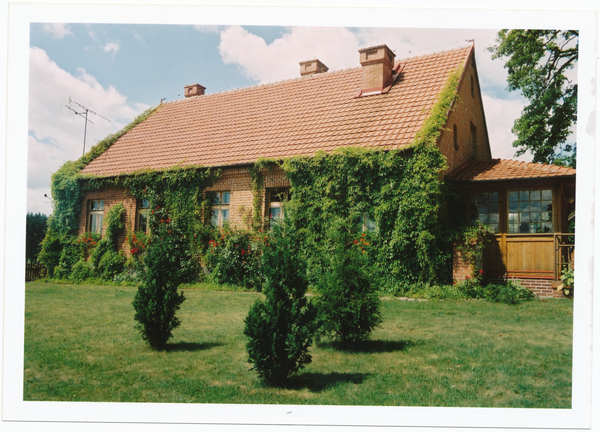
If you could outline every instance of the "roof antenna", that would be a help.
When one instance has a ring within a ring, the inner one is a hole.
[[[73,100],[69,97],[69,105],[64,105],[76,114],[79,115],[85,119],[84,135],[83,146],[83,154],[85,154],[86,137],[87,131],[87,123],[94,123],[88,119],[88,112],[98,116],[110,122],[110,120],[97,113],[77,102]],[[72,102],[77,105],[85,111],[78,112],[70,106]]]

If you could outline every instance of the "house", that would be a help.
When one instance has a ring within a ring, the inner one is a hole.
[[[283,159],[295,156],[314,156],[318,151],[331,152],[337,148],[358,147],[385,151],[409,148],[430,114],[452,74],[459,70],[458,98],[446,115],[446,122],[437,143],[447,165],[446,172],[469,193],[478,194],[478,217],[483,223],[483,218],[496,229],[493,252],[486,255],[484,268],[492,269],[498,276],[513,275],[546,283],[556,281],[556,273],[544,257],[544,264],[535,263],[536,252],[530,254],[531,261],[521,262],[520,253],[543,244],[545,258],[549,253],[546,246],[558,237],[553,233],[567,232],[566,218],[567,204],[573,196],[575,170],[492,159],[473,48],[469,47],[399,60],[385,44],[358,50],[360,67],[332,72],[318,59],[300,62],[299,78],[214,94],[205,94],[205,88],[198,84],[185,86],[185,99],[162,104],[143,122],[133,128],[84,168],[81,174],[102,177],[124,176],[143,170],[164,170],[174,166],[196,166],[221,168],[222,176],[206,190],[215,194],[211,221],[216,225],[243,225],[245,214],[255,206],[250,169],[260,158]],[[101,232],[105,215],[114,204],[123,202],[127,213],[128,226],[132,229],[146,229],[148,201],[135,199],[125,188],[114,187],[87,191],[80,215],[79,232]],[[290,181],[281,169],[275,166],[264,172],[264,190],[257,209],[263,216],[280,214],[281,198],[290,187]],[[536,213],[525,212],[525,198],[512,201],[514,193],[529,191],[528,205],[532,207],[552,205]],[[464,268],[458,255],[455,260],[454,278],[464,277]],[[521,231],[539,230],[545,234],[524,235]],[[525,217],[533,218],[542,218],[525,227]],[[514,217],[523,222],[517,227]],[[127,253],[127,245],[122,237],[123,247]]]

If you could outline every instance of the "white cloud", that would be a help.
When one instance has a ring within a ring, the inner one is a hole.
[[[511,131],[514,121],[520,115],[526,101],[517,93],[509,94],[505,91],[507,74],[502,60],[492,60],[488,47],[494,44],[497,30],[447,29],[443,30],[429,29],[365,28],[356,29],[304,27],[292,27],[280,38],[269,44],[262,38],[251,33],[239,26],[231,26],[221,32],[220,55],[226,64],[237,64],[245,74],[261,83],[299,77],[299,61],[317,58],[327,65],[331,71],[359,66],[358,49],[385,43],[395,52],[396,58],[400,59],[467,46],[470,39],[475,39],[475,51],[479,77],[482,88],[489,88],[495,96],[484,94],[484,106],[493,158],[514,158],[515,149],[511,146],[515,138]],[[518,159],[530,161],[533,156],[525,154]]]
[[[57,66],[42,49],[31,47],[30,52],[29,117],[29,129],[35,137],[29,137],[28,182],[28,197],[33,198],[28,203],[28,212],[48,211],[48,207],[38,208],[42,203],[36,197],[49,193],[50,175],[57,170],[64,161],[77,159],[82,155],[85,119],[65,107],[68,103],[69,97],[110,120],[110,122],[88,113],[88,117],[93,123],[88,123],[86,141],[86,151],[109,134],[117,131],[123,127],[148,106],[131,103],[112,86],[105,88],[92,76],[80,68],[75,77]],[[78,106],[72,105],[73,109],[83,112]]]
[[[104,51],[107,52],[111,52],[111,51],[116,53],[120,48],[120,47],[119,43],[112,42],[108,42],[103,48]]]
[[[227,64],[238,64],[246,75],[262,83],[298,77],[300,69],[298,62],[315,58],[319,59],[333,71],[357,65],[351,63],[354,56],[358,62],[358,41],[354,33],[345,28],[309,27],[294,27],[280,38],[267,45],[264,39],[251,33],[239,26],[231,26],[222,31],[219,49],[223,61]],[[324,41],[334,41],[334,43],[324,43]]]
[[[510,159],[515,159],[516,148],[512,147],[512,142],[517,138],[511,131],[515,120],[520,116],[522,111],[525,106],[525,101],[521,100],[505,100],[492,97],[484,93],[482,96],[490,144],[493,158]],[[530,152],[518,157],[518,160],[528,161],[532,161],[533,157]]]
[[[43,26],[43,30],[51,34],[53,38],[57,39],[61,39],[68,35],[73,35],[73,34],[66,24],[56,23],[52,23],[50,24],[46,24]]]

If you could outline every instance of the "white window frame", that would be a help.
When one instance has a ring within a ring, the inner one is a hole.
[[[221,228],[229,221],[230,213],[230,207],[231,191],[220,191],[218,192],[211,192],[213,195],[213,203],[211,207],[211,223],[215,226]],[[216,217],[214,216],[216,211]]]
[[[284,202],[289,199],[289,188],[276,188],[268,190],[268,209],[267,207],[268,215],[269,227],[272,227],[274,222],[278,221],[283,219],[284,215]],[[283,194],[284,194],[283,198],[279,201],[272,201],[271,197],[275,194]],[[280,209],[278,217],[271,217],[273,213],[272,213],[271,209]]]
[[[88,201],[87,231],[93,234],[102,234],[103,228],[103,220],[105,203],[105,199],[93,199]]]
[[[150,225],[149,223],[150,213],[150,204],[149,200],[145,199],[140,199],[138,202],[138,206],[136,218],[136,231],[142,231],[148,234]],[[145,218],[145,229],[142,229],[142,218]]]
[[[377,230],[377,226],[375,222],[370,216],[369,212],[363,212],[362,217],[362,231],[365,232],[373,232]]]

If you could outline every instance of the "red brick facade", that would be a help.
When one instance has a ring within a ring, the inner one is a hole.
[[[458,98],[449,114],[446,126],[442,131],[439,143],[441,152],[446,158],[448,165],[447,172],[451,172],[460,167],[468,161],[473,159],[478,160],[491,160],[491,154],[487,130],[475,64],[472,55],[465,68],[458,90]],[[473,134],[476,134],[476,142],[477,150],[475,155],[473,152]]]

